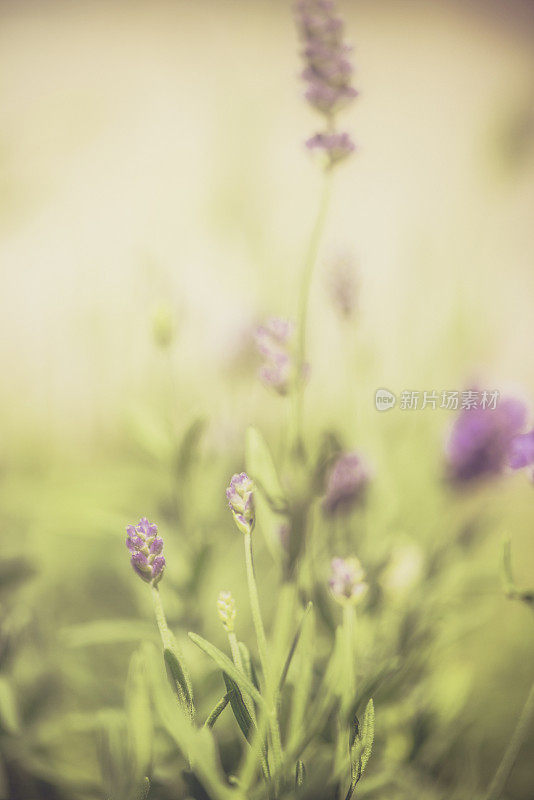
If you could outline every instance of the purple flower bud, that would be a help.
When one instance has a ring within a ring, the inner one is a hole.
[[[239,530],[243,533],[251,533],[254,528],[255,523],[254,490],[254,484],[245,472],[238,474],[234,474],[226,491],[226,496],[228,500],[228,505],[233,514],[234,520]]]
[[[502,473],[509,461],[513,465],[521,466],[520,450],[526,447],[526,443],[514,441],[525,424],[527,412],[524,403],[514,398],[503,398],[495,408],[479,407],[464,409],[456,419],[446,446],[446,458],[449,477],[456,485],[466,484],[481,478],[494,476]]]
[[[127,534],[126,545],[131,554],[131,564],[135,571],[142,579],[155,585],[162,577],[165,565],[165,558],[161,554],[163,547],[163,540],[157,536],[158,530],[157,525],[149,523],[146,518],[142,518],[137,526],[130,525],[126,527]]]
[[[333,559],[331,563],[331,576],[329,582],[329,586],[336,601],[342,604],[355,604],[361,600],[365,595],[368,589],[368,585],[365,581],[365,574],[360,562],[356,557],[352,557],[344,559],[338,557]]]
[[[326,492],[323,502],[323,510],[330,515],[348,513],[354,505],[363,500],[370,478],[370,470],[366,464],[356,452],[339,455],[328,475]]]

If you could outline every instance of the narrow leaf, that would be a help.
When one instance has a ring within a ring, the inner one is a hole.
[[[217,720],[228,704],[230,699],[226,693],[219,701],[210,713],[206,719],[205,726],[211,729],[215,724]]]
[[[221,670],[229,675],[239,687],[241,691],[250,695],[256,703],[266,708],[264,699],[248,677],[238,670],[230,659],[216,647],[202,637],[197,634],[190,632],[189,635],[190,639],[214,661]]]
[[[188,675],[184,669],[177,649],[171,646],[165,646],[163,652],[165,664],[169,681],[184,708],[192,720],[194,714],[194,707],[191,686]]]
[[[240,690],[236,683],[223,671],[223,677],[231,707],[235,718],[246,740],[250,743],[251,733],[253,722],[249,712],[245,704]]]

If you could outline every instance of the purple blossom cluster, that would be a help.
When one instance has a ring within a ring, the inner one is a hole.
[[[238,474],[234,474],[226,491],[226,496],[228,501],[228,505],[233,514],[234,520],[239,530],[244,534],[251,533],[254,527],[255,523],[254,484],[245,472]]]
[[[357,503],[362,501],[370,479],[370,470],[357,452],[340,454],[334,463],[328,475],[325,495],[323,499],[323,509],[328,515],[332,515],[348,513]]]
[[[273,389],[280,395],[286,395],[289,390],[293,376],[294,362],[291,352],[291,341],[294,331],[294,326],[291,320],[273,317],[257,329],[255,338],[258,349],[264,359],[264,363],[260,369],[259,376],[264,385]]]
[[[304,45],[302,55],[306,66],[301,76],[306,84],[305,98],[325,118],[327,131],[316,134],[308,140],[307,145],[312,150],[321,150],[326,154],[329,167],[348,156],[355,148],[349,134],[335,130],[335,118],[338,112],[357,96],[357,92],[351,84],[353,68],[349,57],[352,49],[344,40],[344,27],[342,19],[335,14],[335,3],[331,0],[300,0],[296,7],[297,22]]]
[[[126,526],[127,534],[126,545],[131,554],[131,564],[137,574],[145,581],[155,585],[162,577],[166,562],[162,552],[164,543],[163,539],[159,537],[157,525],[149,523],[148,518],[141,518],[139,524]]]
[[[519,469],[534,464],[534,431],[522,433],[527,421],[527,409],[524,403],[514,397],[502,398],[500,403],[494,408],[480,406],[463,410],[455,422],[446,445],[446,454],[448,474],[453,483],[460,485],[470,483],[478,479],[500,475],[508,467]]]

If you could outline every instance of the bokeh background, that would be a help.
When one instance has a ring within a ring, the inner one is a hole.
[[[267,315],[294,316],[303,253],[317,204],[321,173],[302,143],[319,125],[300,95],[298,43],[290,3],[258,0],[0,1],[0,358],[0,471],[2,662],[0,689],[2,716],[0,794],[5,799],[104,797],[94,728],[100,712],[121,706],[129,656],[139,639],[155,635],[146,589],[131,572],[123,544],[124,526],[145,514],[162,525],[169,565],[164,598],[176,630],[198,629],[220,638],[213,606],[219,589],[228,587],[245,603],[238,544],[224,505],[224,485],[243,462],[243,433],[250,423],[262,428],[276,455],[282,446],[288,409],[258,382],[252,328]],[[534,238],[534,4],[528,1],[356,0],[341,5],[354,53],[359,99],[343,116],[359,150],[339,171],[312,292],[307,426],[311,439],[324,429],[336,430],[348,448],[361,447],[375,467],[376,482],[366,534],[369,553],[409,544],[422,560],[446,538],[448,520],[483,530],[451,548],[453,563],[432,590],[443,602],[434,613],[440,641],[417,641],[430,665],[423,683],[415,677],[405,705],[385,696],[381,748],[364,797],[475,798],[490,780],[531,682],[534,637],[527,609],[504,600],[499,581],[499,543],[504,532],[512,536],[518,584],[533,582],[533,487],[522,474],[458,498],[442,485],[442,443],[453,417],[448,411],[374,411],[374,389],[460,390],[474,383],[533,400]],[[327,295],[328,264],[342,251],[357,263],[359,292],[356,318],[341,322]],[[532,794],[532,732],[506,790],[509,800],[528,800]],[[171,313],[175,337],[170,351],[159,349],[153,338],[154,313]],[[396,788],[373,788],[381,763],[398,764]],[[171,766],[159,772],[154,797],[172,797]],[[209,672],[199,654],[185,650],[196,670]],[[265,547],[265,587],[275,570]]]

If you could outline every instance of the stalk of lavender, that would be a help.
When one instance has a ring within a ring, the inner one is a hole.
[[[336,15],[334,0],[300,0],[296,6],[296,20],[304,46],[302,54],[306,66],[301,76],[306,84],[305,99],[322,116],[325,128],[311,137],[306,143],[309,150],[322,153],[324,164],[324,182],[317,215],[304,260],[299,303],[297,353],[297,375],[301,375],[306,359],[306,339],[309,298],[314,268],[325,223],[330,198],[332,168],[352,153],[355,147],[348,133],[339,131],[337,127],[338,112],[356,97],[357,93],[351,85],[352,65],[348,57],[352,48],[343,40],[344,28],[342,19]],[[295,402],[295,450],[302,453],[302,421],[304,385],[301,379],[297,382]]]
[[[131,554],[131,564],[134,570],[142,580],[150,584],[155,615],[163,647],[163,654],[170,681],[186,714],[192,720],[195,714],[192,688],[191,683],[175,638],[169,628],[159,592],[158,584],[163,575],[166,562],[162,553],[164,544],[163,539],[158,536],[158,526],[150,523],[147,518],[141,518],[137,526],[131,525],[126,527],[127,534],[126,545]]]
[[[249,598],[253,622],[255,630],[261,666],[264,678],[267,702],[270,707],[269,718],[268,722],[271,738],[274,766],[274,774],[278,773],[282,764],[282,749],[280,731],[277,716],[277,707],[276,688],[269,662],[266,636],[262,618],[254,569],[252,545],[252,533],[255,523],[254,484],[245,472],[233,476],[226,492],[228,503],[237,527],[244,535],[245,558]]]

